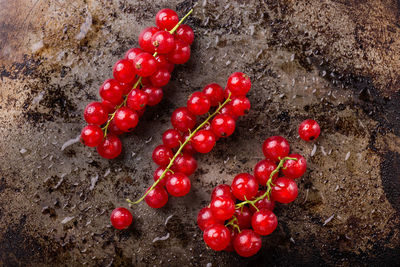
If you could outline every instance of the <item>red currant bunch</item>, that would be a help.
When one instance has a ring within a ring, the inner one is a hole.
[[[161,9],[156,16],[156,27],[150,27],[143,30],[139,36],[139,47],[132,48],[127,51],[124,58],[116,62],[113,68],[113,79],[106,80],[99,89],[99,93],[102,102],[93,102],[87,105],[84,112],[84,117],[88,125],[84,127],[81,133],[81,142],[90,147],[96,147],[100,156],[109,159],[115,158],[122,152],[122,144],[118,135],[132,131],[137,126],[140,116],[144,113],[146,106],[153,106],[158,104],[163,96],[162,87],[168,84],[175,64],[182,64],[188,61],[190,57],[190,47],[194,39],[194,33],[190,26],[182,24],[183,20],[194,10],[192,10],[179,21],[177,13],[170,9]]]
[[[210,205],[198,211],[197,224],[203,232],[203,238],[208,247],[216,251],[236,251],[240,256],[247,257],[253,256],[261,249],[262,241],[261,237],[271,234],[276,228],[278,223],[277,218],[273,211],[276,202],[287,204],[294,201],[298,194],[298,189],[294,179],[302,176],[306,170],[306,161],[300,154],[289,154],[290,150],[288,141],[280,136],[273,136],[265,140],[262,147],[263,153],[266,158],[257,163],[254,169],[254,175],[247,173],[241,173],[235,176],[230,186],[225,184],[219,185],[212,191]],[[284,176],[278,178],[280,170]],[[266,186],[266,190],[261,189]]]

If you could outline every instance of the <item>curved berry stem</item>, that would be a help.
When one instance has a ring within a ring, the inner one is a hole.
[[[190,134],[186,140],[182,143],[177,151],[173,157],[170,161],[168,165],[158,180],[153,183],[153,184],[141,198],[134,202],[129,199],[125,200],[130,204],[137,204],[144,200],[151,190],[153,190],[158,184],[165,176],[167,172],[171,171],[170,169],[174,162],[176,158],[181,152],[185,145],[190,142],[194,135],[208,123],[209,123],[210,118],[211,119],[218,114],[223,107],[231,101],[231,95],[230,93],[228,97],[222,104],[220,103],[218,108],[216,109],[214,113],[211,114],[193,131],[188,130]]]

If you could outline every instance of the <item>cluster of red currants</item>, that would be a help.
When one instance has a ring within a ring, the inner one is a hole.
[[[175,64],[182,64],[188,61],[190,57],[190,46],[194,39],[194,33],[190,26],[181,24],[186,17],[190,14],[192,10],[180,21],[176,12],[170,9],[161,9],[156,16],[156,27],[148,27],[141,32],[139,38],[140,48],[133,48],[127,51],[125,58],[116,62],[113,68],[113,79],[106,80],[100,88],[99,92],[102,102],[93,102],[87,105],[84,112],[84,117],[88,125],[84,127],[81,133],[81,139],[84,144],[90,147],[96,147],[100,156],[109,159],[115,158],[121,153],[122,147],[121,141],[117,136],[123,133],[132,131],[138,123],[140,116],[144,113],[146,106],[153,106],[158,104],[163,96],[162,87],[168,84]]]
[[[277,226],[277,218],[273,211],[276,202],[287,204],[294,201],[298,194],[298,189],[294,179],[301,177],[306,171],[306,159],[298,154],[289,154],[290,150],[288,141],[280,136],[274,136],[266,139],[263,144],[262,148],[265,158],[256,164],[254,170],[254,176],[248,173],[242,173],[234,177],[231,186],[224,184],[216,186],[212,192],[210,205],[200,210],[197,219],[198,226],[203,232],[203,239],[210,248],[217,251],[236,251],[240,256],[249,257],[255,254],[260,250],[262,242],[261,237],[272,233]],[[284,176],[278,177],[280,170]]]

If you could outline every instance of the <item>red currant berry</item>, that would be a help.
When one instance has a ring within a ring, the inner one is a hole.
[[[163,143],[166,147],[173,148],[178,147],[182,142],[182,137],[179,131],[175,129],[167,129],[163,134],[162,139]]]
[[[247,173],[240,173],[233,179],[231,187],[233,193],[236,198],[243,201],[247,199],[248,200],[249,200],[253,199],[256,195],[258,191],[259,186],[256,179],[251,175]]]
[[[234,195],[233,196],[232,190],[230,186],[226,184],[222,184],[217,186],[213,189],[211,196],[211,200],[212,200],[216,197],[222,197],[222,196],[231,198],[234,202],[236,199]]]
[[[102,100],[102,102],[101,103],[107,114],[110,114],[114,112],[116,108],[116,105],[106,100]]]
[[[142,89],[148,96],[148,100],[147,105],[152,106],[159,104],[163,97],[163,92],[161,88],[151,86],[147,86]]]
[[[152,37],[155,33],[159,31],[160,30],[156,27],[150,27],[146,28],[140,33],[139,38],[139,44],[141,48],[145,51],[150,53],[154,53],[154,47],[152,43]],[[134,59],[133,57],[132,61]]]
[[[170,72],[165,68],[158,68],[156,72],[152,75],[150,77],[151,84],[156,87],[162,87],[168,84],[170,80],[171,76]]]
[[[272,161],[268,159],[264,159],[259,162],[255,165],[254,172],[254,176],[257,180],[260,185],[265,186],[266,186],[266,184],[270,178],[271,173],[277,168],[276,164]],[[275,178],[279,175],[277,173],[271,178]]]
[[[178,24],[179,20],[177,13],[173,10],[167,8],[159,11],[156,15],[156,24],[159,29],[170,31],[171,30]]]
[[[137,113],[133,110],[127,107],[120,107],[116,112],[114,117],[115,123],[115,124],[120,130],[125,131],[129,131],[136,127],[139,121],[139,117]]]
[[[154,47],[154,49],[157,53],[162,54],[166,54],[170,52],[171,52],[175,45],[175,43],[174,36],[168,32],[163,30],[157,32],[152,36],[152,40],[151,41]]]
[[[232,96],[246,96],[251,87],[251,83],[250,79],[246,74],[239,72],[234,72],[228,79],[227,86],[232,94]]]
[[[193,147],[197,152],[202,153],[207,153],[211,151],[214,146],[216,142],[216,139],[214,134],[209,130],[200,130],[193,136],[192,143]]]
[[[202,115],[208,112],[210,108],[210,102],[207,96],[202,92],[194,92],[189,98],[187,102],[187,107],[190,112],[195,115]]]
[[[220,224],[215,224],[210,226],[205,229],[203,234],[203,238],[206,244],[212,249],[216,251],[220,251],[223,250],[229,245],[230,241],[230,237],[231,235],[229,230],[224,225]]]
[[[189,142],[188,141],[184,147],[183,146],[183,151],[184,153],[192,155],[196,153],[196,151],[190,141]],[[183,135],[183,142],[185,142],[188,138],[190,134],[188,132]]]
[[[263,152],[263,153],[266,158],[271,160],[275,162],[279,161],[285,157],[288,156],[290,149],[289,142],[284,138],[280,136],[273,136],[268,138],[264,141],[262,148]]]
[[[234,119],[230,116],[225,114],[219,114],[213,118],[211,125],[211,128],[214,134],[218,137],[227,137],[233,134],[235,127],[236,123]]]
[[[107,122],[108,116],[108,114],[105,107],[99,102],[92,102],[87,105],[84,111],[84,117],[86,121],[88,124],[101,125]]]
[[[104,82],[100,88],[99,93],[102,99],[108,101],[113,104],[117,105],[121,103],[122,102],[123,92],[123,88],[121,87],[119,82],[114,79],[109,79]]]
[[[132,213],[131,215],[130,211],[125,208],[121,207],[118,207],[112,211],[110,220],[113,227],[120,230],[128,228],[131,224],[133,220]]]
[[[125,55],[125,59],[127,59],[133,61],[135,57],[143,52],[145,52],[140,48],[132,48],[128,50]]]
[[[169,194],[176,197],[180,197],[184,196],[188,193],[189,193],[191,186],[191,184],[190,180],[185,174],[176,172],[176,173],[170,175],[167,180],[166,183],[166,187]]]
[[[220,109],[220,114],[225,114],[230,116],[236,121],[238,120],[238,116],[234,114],[232,105],[228,104],[226,105]]]
[[[270,196],[270,200],[266,197],[256,202],[255,205],[259,210],[263,209],[267,209],[273,211],[273,210],[275,206],[275,202]],[[259,197],[265,194],[266,191],[264,190],[260,190],[257,194],[255,198]],[[255,214],[256,210],[253,205],[250,205],[250,209],[253,214],[254,212]]]
[[[197,223],[200,229],[203,231],[208,227],[217,224],[222,224],[225,222],[215,218],[211,211],[212,210],[208,207],[203,207],[199,212],[197,218]]]
[[[145,112],[145,108],[143,108],[141,109],[136,111],[136,113],[137,113],[139,117],[143,116],[144,112]]]
[[[301,177],[305,172],[307,167],[306,159],[300,155],[298,154],[291,154],[287,157],[295,158],[298,160],[286,160],[283,165],[282,172],[286,177],[294,179],[297,178]]]
[[[310,119],[307,119],[300,124],[298,132],[299,132],[300,138],[306,141],[310,141],[314,140],[319,137],[320,133],[320,127],[318,123],[314,120]]]
[[[120,140],[117,136],[109,134],[97,147],[97,151],[101,157],[108,159],[112,159],[115,158],[120,155],[120,154],[122,150],[122,145]]]
[[[295,181],[289,178],[284,177],[280,177],[274,181],[274,186],[272,187],[271,196],[275,201],[286,204],[292,202],[297,198],[298,192],[298,188]]]
[[[152,154],[152,158],[155,163],[160,166],[166,166],[169,164],[170,160],[173,156],[172,150],[169,148],[163,145],[158,145],[154,150]]]
[[[113,75],[116,80],[122,83],[131,83],[135,78],[135,69],[132,63],[132,61],[126,59],[122,59],[118,61],[117,61],[113,69]]]
[[[224,249],[224,251],[233,252],[234,250],[233,243],[236,237],[237,233],[232,227],[228,227],[229,230],[231,235],[230,238],[230,242],[228,246]]]
[[[127,106],[133,110],[137,111],[138,110],[144,109],[148,102],[148,94],[145,92],[139,89],[133,89],[129,94],[127,97]]]
[[[213,214],[216,219],[221,220],[227,220],[231,218],[234,215],[235,211],[235,204],[233,200],[229,197],[223,196],[219,196],[221,197],[215,197],[211,202],[210,207]]]
[[[167,60],[172,63],[175,64],[183,64],[187,62],[189,60],[191,52],[190,47],[189,45],[179,39],[176,39],[174,48],[171,52],[167,54]]]
[[[177,29],[175,34],[177,38],[183,41],[187,44],[190,45],[193,43],[194,39],[194,33],[191,27],[185,24],[181,24]]]
[[[110,123],[108,127],[108,132],[115,135],[120,135],[124,133],[126,131],[123,131],[116,126],[115,121],[113,118],[110,122]]]
[[[95,147],[99,145],[103,139],[103,132],[101,128],[99,126],[95,125],[88,125],[84,127],[81,132],[81,141],[87,146],[91,147]]]
[[[179,155],[177,156],[172,167],[173,171],[182,173],[188,176],[192,175],[196,170],[197,168],[197,162],[195,158],[192,155],[185,153],[181,155]]]
[[[212,83],[205,86],[202,91],[208,98],[210,102],[211,106],[216,106],[224,100],[224,93],[223,88],[219,85],[215,83]]]
[[[230,103],[231,107],[232,105],[232,112],[237,116],[242,116],[248,114],[249,110],[250,110],[251,106],[249,99],[245,97],[233,97],[231,102]]]
[[[150,53],[144,52],[135,57],[133,61],[133,65],[136,72],[138,76],[145,77],[151,76],[153,74],[157,71],[157,62],[154,57]]]
[[[158,185],[152,190],[151,190],[145,198],[145,200],[148,206],[149,206],[152,208],[160,208],[164,206],[168,201],[168,194],[165,189],[164,187]],[[149,187],[148,191],[150,189]]]
[[[163,68],[167,69],[170,73],[172,72],[174,68],[174,64],[169,62],[166,57],[165,55],[157,55],[155,58],[158,63],[158,68]]]
[[[237,219],[237,223],[240,229],[242,230],[251,228],[252,217],[253,215],[249,208],[247,206],[243,206],[243,207],[236,209],[234,215]]]
[[[260,235],[251,230],[247,229],[246,229],[237,234],[237,235],[234,241],[234,248],[235,250],[240,256],[245,257],[250,257],[254,255],[261,249],[262,241]]]
[[[124,95],[126,95],[130,93],[133,88],[133,87],[136,83],[138,79],[136,76],[135,79],[130,83],[119,83],[121,88],[122,88],[123,94]],[[122,102],[121,100],[120,104]]]
[[[164,172],[165,171],[165,167],[158,167],[155,171],[153,177],[154,181],[157,181],[161,176]],[[158,185],[164,186],[166,185],[166,181],[171,174],[171,172],[169,171],[167,172],[166,172],[163,178],[159,183]]]
[[[186,107],[182,107],[174,110],[173,115],[172,113],[171,120],[172,126],[182,132],[185,132],[193,128],[196,124],[196,116],[191,113]]]
[[[260,235],[268,235],[272,233],[276,228],[278,223],[277,219],[274,213],[271,211],[267,209],[263,209],[258,211],[253,215],[251,222],[251,225],[255,232]]]

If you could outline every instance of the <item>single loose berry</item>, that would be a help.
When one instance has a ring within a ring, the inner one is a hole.
[[[195,150],[200,153],[207,153],[211,151],[214,146],[216,142],[216,139],[214,134],[209,130],[200,130],[193,136],[192,143],[192,144]]]
[[[109,134],[97,147],[97,150],[100,156],[107,159],[111,159],[115,158],[120,155],[120,154],[122,150],[122,145],[120,140],[117,136]]]
[[[171,52],[175,45],[175,43],[174,36],[170,33],[166,31],[162,30],[157,32],[152,36],[152,37],[151,41],[154,47],[154,50],[159,54],[167,54],[167,53]]]
[[[171,117],[171,122],[174,128],[175,128],[182,132],[186,132],[189,130],[193,129],[193,128],[196,124],[196,116],[191,113],[186,107],[183,107],[175,109]]]
[[[233,195],[232,190],[230,186],[226,184],[221,184],[217,186],[213,189],[211,196],[211,200],[212,200],[216,197],[218,197],[222,196],[231,198],[234,202],[236,199],[237,198]]]
[[[230,116],[225,114],[219,114],[213,118],[211,125],[211,128],[214,134],[218,137],[227,137],[233,134],[235,127],[236,123],[234,119]]]
[[[256,195],[258,191],[259,186],[256,179],[251,175],[247,173],[241,173],[234,177],[234,178],[231,185],[232,191],[235,197],[240,200],[245,201],[246,199],[249,200],[253,199]]]
[[[235,211],[235,204],[233,200],[229,197],[223,196],[219,196],[221,197],[215,197],[211,202],[210,207],[213,214],[216,219],[221,220],[227,220],[231,218],[234,215]]]
[[[252,217],[253,215],[249,208],[247,206],[243,206],[240,208],[236,209],[234,215],[237,219],[237,224],[241,230],[247,229],[251,228]]]
[[[116,112],[114,118],[115,123],[118,128],[123,131],[129,131],[135,128],[137,125],[139,121],[139,117],[137,113],[133,110],[127,107],[120,107]]]
[[[268,159],[264,159],[259,162],[255,165],[254,172],[254,176],[257,180],[260,185],[265,186],[266,186],[266,184],[270,178],[272,172],[277,168],[276,164],[272,161]],[[276,172],[272,178],[275,178],[279,175]]]
[[[209,207],[203,207],[199,212],[197,218],[197,223],[200,229],[203,231],[208,227],[217,224],[223,224],[224,221],[216,219],[211,210]]]
[[[169,148],[163,145],[158,145],[154,150],[152,154],[152,158],[155,163],[160,166],[167,166],[172,158],[173,156],[172,150]]]
[[[190,45],[193,43],[194,39],[194,33],[191,27],[185,24],[181,24],[177,29],[175,33],[177,38],[185,42],[186,44]]]
[[[118,81],[114,79],[109,79],[104,82],[100,88],[99,93],[102,99],[108,101],[113,104],[117,105],[121,103],[122,101],[123,93],[123,89]]]
[[[319,137],[320,133],[320,127],[318,123],[314,120],[310,119],[307,119],[300,124],[298,131],[300,138],[306,141],[310,141],[314,140]]]
[[[170,72],[165,68],[158,68],[156,72],[152,75],[150,77],[151,84],[156,87],[162,87],[166,85],[167,85],[170,80],[171,76]]]
[[[128,228],[131,224],[133,220],[132,213],[131,215],[130,211],[125,208],[121,207],[118,207],[112,211],[110,219],[113,226],[115,228],[120,230]]]
[[[113,75],[115,79],[119,82],[124,83],[131,83],[135,78],[135,69],[132,63],[132,61],[125,59],[121,59],[115,63],[113,70]]]
[[[170,73],[172,72],[174,68],[174,64],[168,61],[165,55],[157,55],[155,58],[158,64],[158,68],[163,68],[167,69]]]
[[[196,170],[197,168],[197,162],[195,158],[191,155],[186,153],[181,154],[183,155],[178,155],[175,160],[173,164],[172,168],[174,172],[179,172],[184,174],[188,176],[192,175]]]
[[[140,48],[132,48],[128,50],[125,55],[125,59],[127,59],[133,61],[135,57],[143,52],[145,52]]]
[[[127,97],[127,106],[133,110],[137,111],[145,108],[148,102],[148,94],[142,90],[138,89],[133,89],[129,94]]]
[[[133,65],[136,72],[138,76],[145,77],[147,77],[153,75],[157,70],[157,62],[154,57],[150,53],[146,52],[144,52],[135,57],[133,61]]]
[[[271,211],[267,209],[262,209],[253,214],[252,220],[251,221],[251,225],[255,232],[260,235],[268,235],[272,233],[276,228],[278,223],[277,219],[274,213]]]
[[[160,29],[169,31],[171,30],[178,24],[179,20],[177,13],[173,10],[167,8],[159,11],[158,12],[156,15],[156,19],[155,19],[157,27]]]
[[[250,257],[254,255],[261,249],[262,241],[260,235],[254,232],[253,230],[246,229],[237,234],[237,235],[234,241],[234,248],[235,250],[240,256],[245,257]]]
[[[307,167],[306,159],[300,155],[298,154],[291,154],[287,157],[294,158],[298,159],[296,160],[286,160],[283,165],[282,172],[286,177],[294,179],[297,178],[301,177],[305,172]]]
[[[148,96],[148,100],[147,105],[152,106],[154,106],[160,103],[163,97],[163,93],[162,89],[157,87],[151,86],[147,86],[142,89]]]
[[[211,106],[216,106],[224,100],[224,93],[223,88],[219,85],[215,83],[212,83],[205,86],[202,91],[208,98],[210,102]]]
[[[249,110],[250,110],[251,106],[249,99],[245,97],[241,96],[242,97],[233,97],[231,102],[230,103],[231,107],[232,105],[232,112],[237,116],[243,116],[247,114],[248,114]]]
[[[174,48],[171,52],[167,54],[167,60],[172,63],[175,64],[183,64],[187,62],[189,60],[191,52],[190,47],[189,45],[188,45],[183,41],[179,39],[176,39]]]
[[[274,186],[272,187],[271,196],[275,201],[286,204],[294,201],[297,197],[298,193],[298,189],[297,185],[295,181],[289,178],[284,177],[280,177],[274,181]]]
[[[202,115],[208,112],[210,108],[210,102],[207,96],[202,92],[194,92],[189,98],[187,102],[187,107],[190,112],[195,115]]]
[[[152,208],[160,208],[164,206],[168,201],[168,194],[163,186],[158,185],[148,193],[148,194],[145,198],[146,203]],[[150,189],[149,187],[148,191]]]
[[[188,193],[189,193],[191,187],[191,183],[190,180],[185,174],[176,172],[176,173],[170,175],[167,180],[166,183],[166,188],[169,194],[176,197],[180,197],[184,196]]]
[[[81,141],[87,146],[91,147],[95,147],[99,145],[103,139],[103,132],[101,128],[99,126],[95,125],[88,125],[84,127],[81,132]]]
[[[251,83],[250,78],[245,74],[240,72],[236,72],[232,74],[231,74],[228,79],[227,86],[232,94],[232,96],[246,96],[251,87]]]
[[[152,37],[155,33],[159,31],[160,30],[156,27],[150,27],[146,28],[140,33],[139,38],[139,44],[141,48],[145,51],[149,53],[154,53],[154,47],[152,43]],[[131,59],[132,60],[135,58]]]
[[[154,173],[153,178],[155,182],[160,179],[161,176],[164,172],[166,168],[164,167],[160,167],[156,169]],[[171,172],[169,171],[167,171],[164,176],[162,180],[160,181],[158,185],[165,186],[167,178],[171,175]]]
[[[230,231],[224,225],[220,224],[215,224],[210,226],[205,229],[203,234],[203,238],[206,244],[212,249],[216,251],[220,251],[223,250],[229,245],[230,241]]]
[[[256,202],[255,205],[259,210],[263,209],[267,209],[273,211],[273,210],[275,206],[275,202],[270,196],[270,199],[267,197],[264,198]],[[265,194],[266,191],[264,190],[260,190],[255,197],[256,198],[257,198]],[[253,214],[254,212],[255,214],[256,210],[253,205],[250,205],[250,209]]]
[[[106,109],[100,102],[92,102],[87,105],[84,111],[84,117],[86,121],[88,124],[101,125],[107,122],[108,116]]]
[[[268,138],[264,141],[262,148],[263,152],[263,153],[266,158],[271,160],[275,162],[279,161],[285,157],[288,156],[290,149],[289,142],[284,138],[280,136],[273,136]]]
[[[183,141],[182,136],[178,130],[174,129],[168,129],[163,133],[162,140],[164,145],[169,148],[174,148],[179,146]]]

